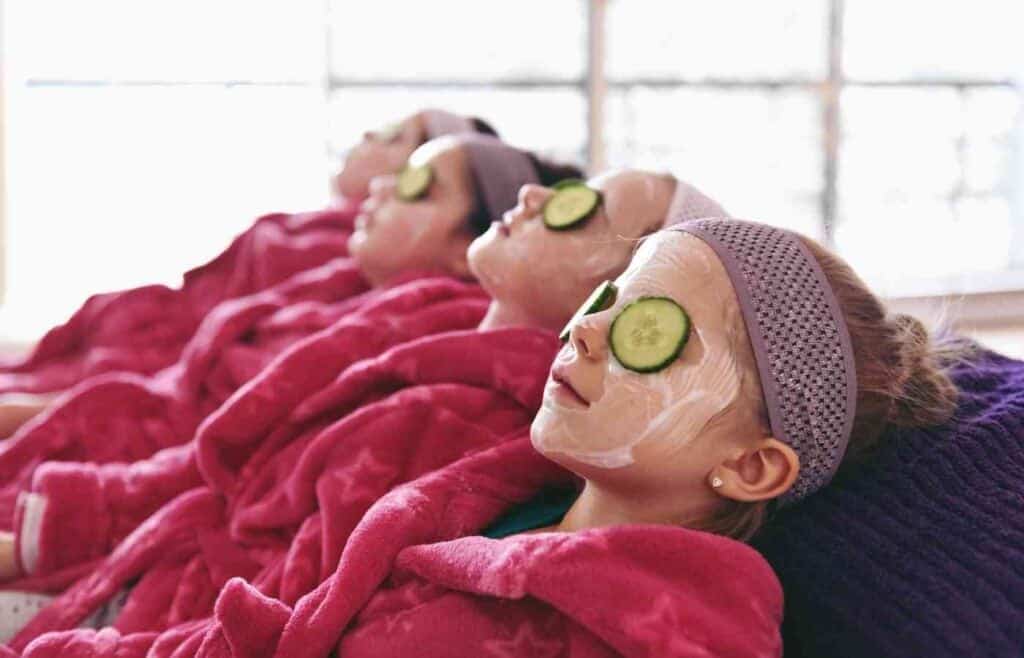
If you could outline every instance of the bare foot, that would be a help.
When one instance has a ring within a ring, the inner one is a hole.
[[[0,532],[0,582],[4,582],[12,579],[20,575],[20,573],[15,556],[15,539],[13,533],[4,532]]]
[[[6,439],[25,423],[49,407],[56,395],[0,394],[0,439]]]

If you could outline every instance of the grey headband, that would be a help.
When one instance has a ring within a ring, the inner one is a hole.
[[[846,322],[834,293],[819,264],[804,244],[791,232],[766,225],[731,219],[702,219],[681,223],[670,228],[694,235],[707,243],[721,260],[736,291],[757,364],[773,436],[793,448],[800,459],[800,472],[792,488],[779,499],[784,504],[793,503],[830,482],[844,456],[855,414],[857,384],[853,350]]]
[[[524,185],[539,182],[537,171],[529,155],[523,151],[510,146],[495,137],[480,135],[473,135],[460,138],[459,144],[465,147],[479,195],[485,206],[487,223],[500,220],[504,212],[514,207],[517,203],[519,190]],[[486,230],[486,225],[477,228]]]

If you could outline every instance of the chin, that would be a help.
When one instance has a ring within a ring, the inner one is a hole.
[[[490,229],[488,232],[477,238],[472,242],[467,252],[467,260],[470,272],[473,277],[491,296],[496,298],[500,296],[503,289],[506,276],[502,273],[504,269],[499,246],[495,244],[495,240]]]
[[[347,241],[347,249],[350,256],[358,262],[366,240],[365,232],[357,229],[349,237]]]

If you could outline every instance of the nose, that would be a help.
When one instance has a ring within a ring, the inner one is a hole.
[[[584,317],[577,321],[570,331],[570,340],[577,355],[583,359],[593,361],[600,361],[607,357],[608,348],[607,344],[608,322],[604,312]]]
[[[550,195],[550,191],[546,188],[542,186],[534,184],[526,184],[521,187],[518,196],[518,205],[522,207],[526,215],[532,217],[538,215],[547,199]]]
[[[397,184],[397,176],[393,174],[375,176],[370,182],[369,191],[371,198],[380,199],[384,199],[392,195]]]

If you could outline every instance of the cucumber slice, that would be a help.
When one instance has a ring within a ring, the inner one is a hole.
[[[551,186],[551,189],[556,191],[562,189],[566,187],[577,185],[585,185],[585,182],[582,180],[574,178],[567,178],[569,179],[564,179],[557,182]]]
[[[599,192],[578,181],[562,181],[553,188],[555,192],[546,202],[542,210],[544,225],[553,230],[566,230],[580,227],[595,211],[600,203],[601,197]]]
[[[606,309],[613,305],[617,296],[617,288],[613,282],[607,280],[598,286],[581,306],[567,324],[558,337],[563,343],[569,339],[571,330],[580,319],[585,316]]]
[[[664,369],[676,359],[685,345],[689,334],[691,323],[686,311],[674,301],[664,297],[644,297],[628,305],[617,315],[610,328],[610,343],[613,354],[622,366],[632,371],[644,373],[654,372]]]
[[[374,132],[374,134],[377,140],[385,143],[389,143],[394,141],[398,137],[402,130],[402,123],[397,122],[387,124]]]
[[[433,177],[432,168],[428,163],[417,167],[406,165],[401,171],[398,176],[396,192],[400,200],[407,201],[413,201],[423,196],[429,187]]]

